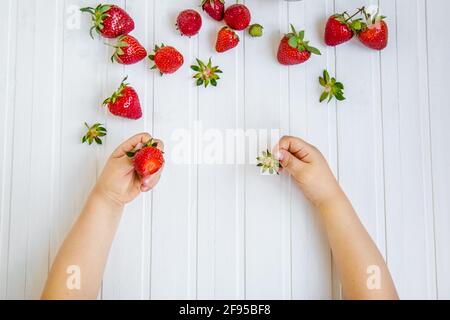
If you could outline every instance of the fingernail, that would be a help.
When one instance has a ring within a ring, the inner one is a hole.
[[[278,150],[275,154],[275,158],[280,161],[282,161],[284,157],[283,153],[279,151]]]

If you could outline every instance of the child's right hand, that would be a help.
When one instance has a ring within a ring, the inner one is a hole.
[[[301,139],[294,137],[284,136],[275,147],[273,153],[280,161],[284,170],[286,170],[290,173],[305,195],[314,206],[319,207],[334,199],[343,193],[326,160],[319,150]]]

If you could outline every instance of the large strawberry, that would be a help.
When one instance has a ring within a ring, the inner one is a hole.
[[[220,53],[224,52],[233,48],[237,46],[240,40],[238,35],[230,28],[225,26],[226,27],[221,28],[218,34],[216,45],[216,51]]]
[[[226,9],[224,16],[225,21],[227,25],[231,28],[235,30],[242,30],[246,29],[249,25],[251,21],[251,14],[249,10],[245,5],[241,4],[234,4]]]
[[[136,119],[140,119],[142,116],[142,110],[140,104],[139,98],[135,90],[126,83],[127,77],[125,77],[119,87],[117,91],[110,97],[106,99],[103,103],[103,105],[107,106],[110,112],[114,115],[121,117],[135,120]]]
[[[301,30],[298,34],[293,25],[291,25],[292,32],[284,36],[281,41],[279,47],[277,57],[280,64],[287,65],[293,65],[300,64],[309,60],[312,54],[321,55],[320,51],[316,48],[310,46],[309,41],[305,41],[304,38],[305,32]]]
[[[173,47],[162,44],[161,46],[156,45],[153,53],[148,58],[156,64],[151,68],[160,70],[161,75],[166,74],[171,74],[177,71],[184,63],[184,58],[182,54],[178,50]]]
[[[218,21],[222,21],[224,17],[225,5],[225,1],[223,0],[202,0],[202,7],[203,9],[209,16]]]
[[[113,38],[130,33],[134,29],[135,25],[133,19],[128,15],[126,11],[119,7],[115,5],[106,4],[106,5],[99,4],[96,8],[88,7],[80,9],[82,12],[86,12],[92,15],[93,26],[90,30],[91,37],[93,37],[93,32],[94,30],[101,35],[106,38]]]
[[[121,64],[128,65],[136,63],[142,60],[147,56],[147,52],[145,48],[141,45],[137,39],[130,35],[119,36],[116,46],[114,46],[116,49],[114,55],[110,58],[113,62],[115,61]]]
[[[366,19],[366,22],[362,24],[361,30],[358,36],[359,40],[366,46],[372,49],[377,50],[382,50],[386,48],[388,44],[388,24],[384,21],[385,17],[379,15],[378,9],[374,12],[370,13],[367,9],[362,9]]]
[[[351,20],[361,11],[359,10],[354,16],[350,16],[345,12],[341,14],[336,14],[330,17],[326,25],[325,32],[325,43],[329,46],[336,46],[341,44],[347,42],[352,39],[355,34],[361,30],[361,20],[359,19]]]
[[[202,26],[202,20],[201,16],[198,12],[194,10],[189,9],[183,11],[178,15],[177,22],[177,27],[181,34],[182,35],[190,37],[196,35],[200,30]]]
[[[153,139],[150,139],[141,149],[134,151],[126,153],[128,157],[133,158],[134,169],[140,177],[145,178],[150,176],[158,172],[163,166],[165,161],[163,156],[163,152],[159,149],[157,144]]]

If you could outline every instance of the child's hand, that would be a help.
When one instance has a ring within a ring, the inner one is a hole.
[[[318,207],[333,199],[342,192],[326,160],[317,148],[298,138],[294,137],[284,136],[274,149],[274,155],[280,160],[282,167],[290,173],[305,195],[312,203],[313,205]]]
[[[125,153],[131,151],[150,140],[151,136],[147,133],[143,133],[135,136],[126,141],[115,150],[108,160],[99,179],[93,191],[98,193],[118,205],[122,206],[132,201],[142,192],[146,192],[152,189],[158,182],[160,178],[162,169],[157,173],[145,179],[143,179],[136,174],[132,161]],[[155,139],[158,145],[157,147],[162,151],[164,147],[162,141]]]

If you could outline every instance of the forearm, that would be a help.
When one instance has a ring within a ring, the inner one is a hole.
[[[319,208],[319,213],[321,217],[327,233],[333,256],[343,288],[344,299],[398,299],[395,287],[388,269],[383,258],[375,244],[361,222],[348,199],[342,191],[335,198]],[[371,272],[375,272],[374,277],[379,277],[379,282],[375,281],[375,286],[368,285],[368,280],[371,275]],[[378,282],[380,287],[376,287]]]
[[[80,216],[62,245],[52,267],[44,290],[42,296],[43,299],[96,299],[100,288],[104,270],[111,245],[122,215],[123,208],[119,205],[112,203],[99,194],[94,191],[90,196]],[[66,284],[69,277],[68,268],[73,266],[80,271],[80,288],[71,288]]]

